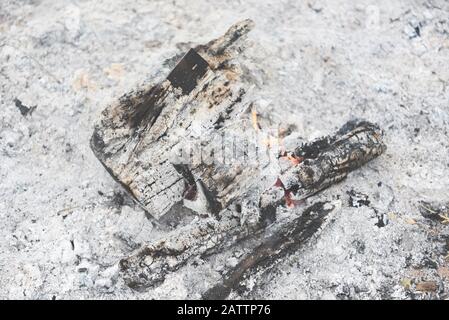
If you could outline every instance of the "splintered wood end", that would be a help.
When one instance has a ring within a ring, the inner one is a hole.
[[[232,46],[238,41],[244,38],[245,35],[250,32],[255,25],[251,19],[246,19],[231,26],[224,35],[218,38],[213,40],[206,45],[205,48],[206,55],[213,57],[219,56],[224,54],[228,48]]]

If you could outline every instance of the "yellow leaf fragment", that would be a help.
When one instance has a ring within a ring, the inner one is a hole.
[[[401,284],[405,289],[409,289],[411,286],[411,279],[407,278],[403,278],[405,279],[402,279],[400,283],[401,283]]]
[[[416,224],[417,223],[416,220],[413,219],[408,217],[406,217],[404,218],[406,223],[412,225]]]
[[[258,116],[257,111],[255,107],[253,107],[251,111],[251,115],[253,128],[257,131],[261,130],[260,129],[258,121]]]
[[[397,219],[397,215],[393,212],[389,212],[391,213],[388,213],[388,217],[390,221],[391,220],[393,221]]]
[[[437,291],[437,283],[434,281],[425,281],[418,283],[416,286],[416,291],[427,292],[433,292]]]
[[[125,72],[124,65],[120,63],[113,63],[108,67],[104,68],[104,72],[107,74],[108,78],[115,80],[120,80],[123,76]]]

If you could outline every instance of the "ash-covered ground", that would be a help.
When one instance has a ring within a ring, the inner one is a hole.
[[[263,102],[267,112],[295,126],[300,136],[309,139],[333,132],[351,118],[363,118],[378,123],[385,131],[386,153],[313,199],[332,200],[339,204],[326,226],[310,244],[282,261],[262,277],[252,277],[230,298],[323,299],[447,299],[449,292],[449,231],[447,214],[449,201],[449,2],[440,0],[364,1],[321,0],[251,1],[80,1],[0,1],[0,299],[40,299],[99,298],[104,299],[197,298],[217,281],[226,268],[234,265],[254,244],[244,244],[204,260],[198,258],[171,275],[159,286],[142,292],[133,291],[124,284],[118,273],[118,261],[149,241],[163,237],[165,230],[155,225],[122,191],[90,151],[89,142],[94,122],[103,108],[114,99],[161,70],[161,65],[167,58],[185,51],[191,44],[204,43],[219,36],[233,23],[246,18],[254,19],[257,27],[248,35],[252,44],[246,54],[254,60],[248,67],[257,71],[257,81],[264,90],[256,99]]]

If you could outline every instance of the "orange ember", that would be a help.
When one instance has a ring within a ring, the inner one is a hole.
[[[258,122],[258,116],[257,111],[255,107],[253,107],[251,113],[253,128],[257,131],[259,131],[260,130],[260,126]]]
[[[297,165],[301,163],[303,160],[303,158],[301,157],[297,157],[291,154],[289,154],[288,153],[287,158],[293,165]]]
[[[292,199],[292,193],[291,191],[286,189],[283,183],[279,177],[278,177],[274,185],[274,187],[277,187],[283,189],[284,193],[284,198],[286,206],[291,209],[292,208],[293,208],[304,203],[304,200],[296,200]]]
[[[295,166],[301,163],[304,159],[303,157],[298,157],[291,153],[284,152],[283,154],[282,152],[281,158],[286,158]]]

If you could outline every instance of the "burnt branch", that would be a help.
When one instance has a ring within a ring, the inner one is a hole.
[[[304,199],[344,179],[349,173],[382,153],[385,149],[382,139],[382,132],[378,127],[369,123],[360,121],[347,123],[336,135],[323,138],[296,149],[296,155],[302,154],[303,159],[283,172],[274,186],[263,193],[259,202],[260,215],[256,223],[248,224],[230,210],[221,211],[218,218],[208,218],[193,226],[188,226],[161,240],[140,250],[132,256],[121,261],[121,270],[126,282],[134,289],[142,289],[156,284],[164,280],[167,273],[175,271],[187,263],[190,258],[202,255],[207,252],[212,253],[245,238],[252,233],[262,230],[266,225],[265,220],[275,220],[277,207],[284,205],[292,206],[292,202]],[[230,272],[226,280],[206,296],[217,297],[233,289],[248,270],[286,254],[306,242],[322,224],[325,216],[330,210],[324,203],[316,204],[305,210],[301,217],[291,222],[268,240]],[[186,167],[177,167],[179,172],[185,176],[192,184],[193,179]],[[202,184],[196,184],[199,189],[205,188]],[[320,146],[314,151],[313,146]],[[274,259],[270,258],[276,252]]]
[[[272,159],[276,151],[263,143],[262,127],[257,121],[257,114],[249,114],[254,102],[248,93],[254,86],[251,70],[243,65],[245,55],[239,55],[245,49],[240,44],[253,25],[252,20],[244,20],[234,25],[221,37],[189,50],[165,78],[151,85],[145,85],[124,95],[104,110],[95,126],[91,141],[91,149],[111,176],[154,218],[160,219],[174,207],[181,204],[195,212],[198,217],[193,221],[140,249],[120,262],[121,273],[127,284],[134,289],[143,289],[163,281],[167,273],[176,271],[194,257],[215,252],[262,230],[276,219],[276,211],[279,206],[293,207],[314,194],[343,180],[348,174],[381,154],[385,150],[382,129],[366,121],[349,121],[336,134],[313,141],[278,155],[291,161],[286,165],[280,165],[282,159]],[[231,290],[248,270],[270,260],[269,255],[280,256],[306,242],[322,223],[327,210],[314,207],[260,247],[231,272],[223,284],[223,292]]]
[[[328,202],[318,202],[304,210],[301,216],[288,223],[268,238],[263,240],[262,244],[255,248],[251,253],[246,256],[233,268],[226,273],[221,282],[216,285],[203,294],[203,299],[224,299],[229,295],[232,290],[236,288],[246,276],[248,276],[257,269],[262,269],[273,265],[275,262],[288,254],[296,251],[306,244],[316,233],[324,223],[327,216],[335,207]]]
[[[294,157],[297,164],[290,167],[280,174],[277,182],[269,189],[262,194],[260,204],[263,212],[273,211],[278,206],[284,204],[293,205],[332,185],[345,179],[350,172],[358,168],[383,153],[386,147],[383,141],[383,132],[377,125],[364,121],[355,120],[347,123],[333,136],[324,137],[300,146],[294,150]]]

